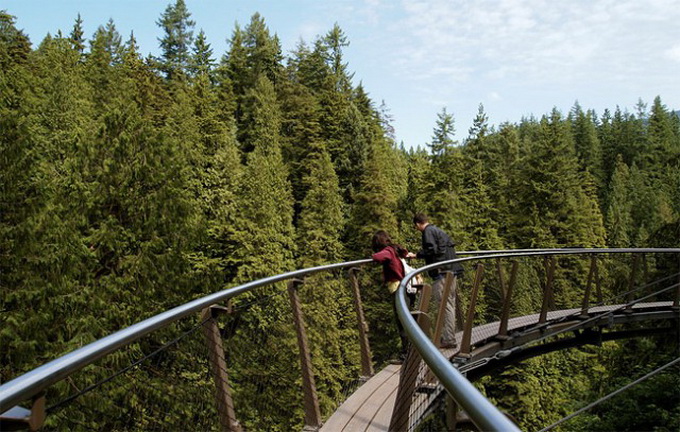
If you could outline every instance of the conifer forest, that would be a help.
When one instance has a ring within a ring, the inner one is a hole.
[[[64,31],[32,42],[16,25],[10,9],[0,13],[0,381],[6,381],[110,333],[199,297],[253,280],[301,268],[370,257],[370,236],[381,228],[412,251],[420,247],[420,234],[412,226],[413,213],[422,212],[454,238],[458,251],[576,247],[680,247],[680,116],[659,97],[639,102],[634,113],[614,106],[600,113],[575,103],[568,113],[558,110],[493,126],[481,104],[472,126],[457,125],[453,114],[444,109],[432,120],[432,134],[423,148],[396,142],[388,106],[373,100],[342,55],[351,42],[339,25],[284,54],[275,32],[259,14],[230,30],[228,51],[215,53],[182,0],[170,3],[158,19],[160,56],[143,55],[134,38],[121,35],[111,20],[87,38],[79,15]],[[495,403],[517,414],[522,428],[536,429],[557,417],[574,396],[591,401],[638,365],[677,357],[677,339],[644,338],[558,352],[517,365],[477,383]],[[680,377],[675,373],[635,388],[602,413],[587,415],[569,426],[581,430],[676,430],[680,424]],[[399,347],[391,307],[377,267],[361,276],[375,282],[363,294],[376,360],[385,362]],[[336,345],[341,333],[355,331],[353,326],[333,318],[333,305],[350,303],[332,280],[323,282],[328,288],[308,298],[310,319],[317,322],[327,350],[346,350]],[[462,142],[453,138],[459,127],[470,127]],[[316,378],[332,388],[337,376]],[[272,398],[285,406],[286,393]],[[336,366],[336,376],[349,372]]]

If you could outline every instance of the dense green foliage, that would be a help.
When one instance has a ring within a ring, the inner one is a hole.
[[[419,239],[409,220],[415,211],[426,212],[466,250],[543,247],[603,247],[680,246],[680,119],[656,98],[649,110],[641,102],[635,115],[618,109],[599,116],[576,105],[566,116],[556,110],[540,118],[492,127],[481,105],[467,140],[454,142],[454,117],[444,109],[437,117],[428,149],[407,149],[395,143],[385,108],[377,108],[362,85],[355,86],[342,52],[350,44],[338,25],[309,45],[303,42],[288,56],[257,13],[245,27],[236,26],[230,38],[230,49],[217,62],[202,30],[194,37],[194,24],[183,0],[176,0],[159,18],[161,56],[142,58],[133,35],[124,43],[111,20],[87,41],[79,15],[69,36],[48,36],[34,49],[6,11],[0,13],[0,380],[5,381],[84,344],[194,298],[230,286],[301,267],[367,257],[371,233],[384,228],[405,245],[416,249]],[[278,379],[299,380],[297,368],[282,372],[282,365],[295,364],[296,347],[285,296],[254,309],[241,329],[257,329],[269,338],[257,347],[235,336],[233,343],[252,349],[247,359],[233,358],[236,397],[252,398],[238,380],[258,358],[271,366],[256,372],[273,390],[266,398],[274,418],[252,420],[251,428],[264,427],[268,420],[288,430],[301,421],[301,405]],[[343,342],[355,337],[354,323],[346,322],[351,296],[342,278],[319,278],[302,292],[325,414],[345,381],[356,375],[358,349]],[[372,269],[361,276],[375,359],[386,360],[398,347],[388,295]],[[511,379],[517,396],[547,380],[561,386],[562,358],[541,361],[542,375]],[[119,369],[126,359],[112,358],[109,367]],[[481,310],[495,308],[491,293]],[[576,273],[580,267],[567,265],[560,271]],[[207,387],[204,378],[196,377],[196,388]],[[529,426],[539,421],[529,416],[523,420]]]

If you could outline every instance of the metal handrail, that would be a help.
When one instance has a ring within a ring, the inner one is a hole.
[[[370,259],[358,260],[315,267],[293,271],[257,280],[235,287],[223,290],[179,306],[149,318],[103,338],[47,363],[35,369],[0,386],[0,413],[4,412],[23,401],[29,399],[53,384],[63,379],[78,370],[114,351],[137,340],[146,335],[216,303],[222,302],[256,288],[290,279],[301,278],[308,275],[319,272],[365,265],[374,262]],[[482,255],[497,251],[461,251],[459,255]]]
[[[400,284],[395,297],[397,314],[409,339],[427,365],[456,403],[462,407],[476,426],[481,430],[506,431],[519,431],[516,425],[510,420],[462,375],[447,358],[442,355],[438,349],[420,328],[410,313],[406,297],[406,286],[411,279],[422,272],[455,263],[460,263],[481,258],[475,256],[445,261],[428,265],[418,268],[406,275]],[[480,259],[510,258],[553,255],[643,253],[680,253],[680,248],[612,249],[575,249],[536,250],[528,252],[518,251],[485,255]]]
[[[137,340],[146,335],[216,303],[222,302],[256,288],[290,279],[300,278],[315,273],[331,270],[365,265],[373,262],[370,258],[326,265],[293,271],[257,280],[235,287],[223,290],[179,306],[149,318],[96,341],[36,368],[19,377],[0,385],[0,414],[23,401],[34,396],[51,385],[63,379],[78,370],[114,351]],[[458,255],[483,255],[502,251],[460,251]]]
[[[0,413],[4,412],[23,401],[34,396],[51,385],[110,353],[152,332],[217,303],[222,302],[256,288],[290,279],[300,278],[318,272],[364,265],[371,263],[371,258],[353,261],[320,266],[307,269],[297,270],[253,281],[239,286],[223,290],[179,306],[149,318],[96,341],[41,366],[0,386]]]

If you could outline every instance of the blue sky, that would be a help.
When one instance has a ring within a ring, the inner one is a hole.
[[[330,29],[337,22],[349,38],[350,46],[345,49],[345,58],[355,76],[355,84],[361,81],[378,107],[383,100],[392,115],[397,138],[408,146],[423,145],[430,141],[437,116],[444,106],[454,115],[458,141],[465,138],[480,103],[484,105],[491,124],[496,125],[506,121],[517,122],[524,116],[541,116],[555,107],[566,114],[577,100],[584,109],[595,109],[599,115],[606,108],[620,107],[633,112],[639,99],[650,104],[658,94],[666,106],[674,111],[680,108],[680,0],[402,0],[185,0],[197,30],[203,29],[218,59],[224,53],[236,22],[245,26],[256,11],[265,18],[271,32],[278,34],[285,54],[290,52],[301,39],[310,42]],[[125,40],[133,30],[143,53],[158,53],[158,41],[162,33],[155,23],[171,0],[0,0],[0,7],[16,17],[18,26],[37,44],[48,32],[55,33],[60,29],[68,35],[79,12],[82,17],[87,38],[111,17]]]

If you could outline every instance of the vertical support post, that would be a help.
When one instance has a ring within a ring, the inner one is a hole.
[[[425,283],[422,287],[421,294],[418,305],[418,310],[424,314],[428,314],[431,299],[431,295],[432,291],[431,286]]]
[[[471,293],[466,319],[464,325],[463,335],[460,352],[457,356],[466,357],[470,356],[471,346],[471,337],[475,313],[476,303],[483,276],[484,266],[482,263],[478,263],[476,267],[476,272]]]
[[[360,269],[358,268],[351,268],[349,271],[350,286],[351,285],[357,321],[359,336],[361,359],[361,368],[362,379],[366,380],[374,374],[374,372],[371,358],[372,358],[368,337],[368,325],[365,319],[362,304],[359,283],[357,273]]]
[[[505,302],[504,301],[506,297],[507,288],[506,287],[503,269],[502,266],[501,260],[499,257],[496,261],[497,272],[499,281],[499,285],[501,297],[501,301]]]
[[[433,342],[435,347],[439,348],[441,344],[441,335],[446,317],[448,301],[453,289],[453,295],[456,296],[456,281],[457,277],[451,272],[445,272],[445,277],[443,289],[441,296],[435,327],[433,338]],[[454,298],[454,312],[455,310],[455,302],[458,300]],[[455,314],[451,319],[455,320]]]
[[[518,268],[518,261],[512,261],[510,280],[507,289],[507,293],[504,299],[499,328],[498,337],[501,338],[507,338],[508,334],[508,324],[509,320],[510,310],[512,295],[516,281],[517,272]]]
[[[642,261],[643,279],[642,281],[643,285],[649,282],[649,278],[648,266],[647,259],[647,254],[642,253]],[[649,285],[646,291],[646,294],[651,294],[655,291],[654,290],[653,284],[649,284]]]
[[[46,403],[45,392],[41,391],[32,398],[32,404],[31,409],[27,409],[20,406],[16,406],[9,410],[0,414],[0,425],[3,431],[18,430],[22,430],[37,431],[41,429],[46,418]]]
[[[228,309],[217,306],[212,306],[202,310],[200,316],[201,322],[204,322],[203,327],[203,331],[208,347],[211,370],[216,388],[217,409],[220,422],[221,430],[227,432],[241,432],[241,428],[236,418],[230,384],[228,379],[227,368],[222,338],[220,334],[219,327],[215,318],[218,313],[224,313]]]
[[[678,278],[677,282],[678,286],[676,287],[675,294],[675,298],[673,303],[673,307],[676,308],[680,307],[680,253],[678,256]]]
[[[288,284],[288,289],[299,346],[305,409],[305,426],[303,430],[308,431],[315,431],[319,429],[321,425],[321,420],[320,409],[316,390],[315,379],[313,373],[307,335],[305,328],[304,318],[298,293],[297,287],[303,283],[301,280],[291,280]]]
[[[592,284],[594,279],[597,272],[597,257],[594,255],[591,256],[590,268],[587,281],[582,304],[581,316],[587,316],[589,308],[590,298],[592,288]]]
[[[634,300],[634,292],[635,286],[638,267],[640,258],[640,254],[633,254],[632,266],[629,281],[628,287],[627,302],[630,303]],[[629,304],[623,312],[632,312],[632,305]]]
[[[391,431],[405,431],[410,430],[409,426],[410,420],[410,410],[412,403],[413,395],[416,389],[417,381],[422,361],[421,357],[415,347],[411,346],[409,350],[405,361],[401,368],[396,398],[388,430]],[[417,323],[423,332],[428,336],[431,323],[424,307],[428,306],[425,302],[421,302],[421,307],[417,314]]]
[[[555,260],[553,256],[550,256],[544,263],[546,270],[546,284],[544,289],[543,296],[542,306],[540,314],[538,323],[545,323],[547,319],[547,315],[550,304],[554,302],[553,297],[553,284],[555,268]]]
[[[446,398],[445,402],[446,406],[446,431],[456,431],[457,423],[457,415],[459,408],[456,402],[452,398],[448,393],[445,397]]]
[[[595,268],[595,273],[594,275],[596,287],[597,303],[599,305],[603,304],[603,297],[601,285],[602,285],[602,280],[599,274],[599,268],[597,265]]]

